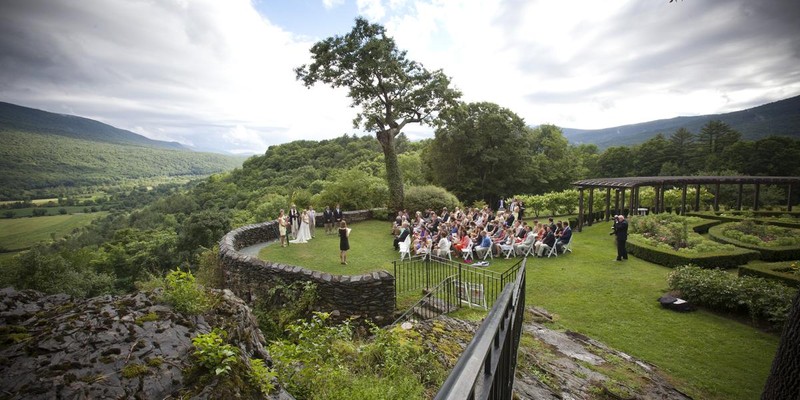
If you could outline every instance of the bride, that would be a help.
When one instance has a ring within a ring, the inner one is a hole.
[[[302,213],[300,218],[301,222],[295,239],[290,241],[290,243],[307,243],[307,241],[311,239],[311,236],[309,226],[309,217],[305,209]]]

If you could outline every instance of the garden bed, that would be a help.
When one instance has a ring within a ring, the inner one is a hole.
[[[789,213],[787,212],[763,212],[741,211],[727,211],[723,212],[706,212],[686,213],[687,216],[712,219],[724,222],[738,222],[749,219],[755,218],[771,225],[789,228],[800,228],[800,219],[796,212]]]
[[[800,259],[800,230],[757,223],[752,220],[746,220],[736,223],[726,223],[712,227],[709,231],[709,238],[721,243],[731,244],[743,248],[758,251],[762,260],[769,261],[790,261]]]
[[[738,272],[739,276],[754,276],[780,282],[793,287],[800,287],[800,273],[796,272],[798,267],[798,262],[790,263],[782,262],[780,263],[764,263],[743,265],[739,267]]]
[[[629,230],[631,234],[626,247],[631,254],[648,261],[670,267],[674,267],[691,263],[706,268],[732,268],[758,258],[759,253],[748,249],[741,249],[729,244],[721,244],[704,238],[695,231],[699,227],[701,231],[714,224],[697,217],[686,217],[669,214],[656,214],[647,216],[638,216],[631,218]]]

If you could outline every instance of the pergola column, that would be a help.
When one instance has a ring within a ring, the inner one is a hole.
[[[740,212],[742,209],[743,187],[743,184],[739,182],[738,187],[737,207],[737,208]]]
[[[684,215],[686,214],[686,210],[687,190],[687,186],[685,183],[682,187],[682,199],[681,204],[680,215]]]
[[[630,210],[628,215],[631,216],[636,214],[635,205],[635,198],[634,200],[635,194],[635,190],[631,187],[630,194]]]
[[[791,212],[792,210],[792,191],[793,185],[788,183],[787,188],[787,211]]]
[[[610,219],[610,193],[611,189],[609,186],[607,189],[606,187],[605,206],[605,221],[609,221]]]
[[[618,215],[620,212],[620,189],[616,189],[615,192],[615,202],[614,215]]]
[[[700,210],[700,201],[701,185],[697,184],[699,185],[696,185],[695,202],[695,212],[699,212]]]
[[[621,204],[619,212],[621,214],[623,214],[625,207],[625,188],[623,188],[622,187],[620,196],[621,198]]]
[[[665,187],[662,185],[659,192],[660,200],[659,198],[660,210],[659,212],[661,213],[665,212],[665,206],[664,197]]]
[[[583,188],[582,186],[578,188],[579,192],[579,204],[578,225],[578,232],[582,231],[584,217],[583,219],[583,198],[584,194],[583,192]]]
[[[756,182],[755,187],[754,202],[753,207],[753,211],[757,211],[759,206],[760,188],[760,184]]]
[[[593,200],[594,187],[590,187],[589,189],[588,208],[588,226],[592,226],[592,225],[594,221]]]
[[[713,209],[715,212],[719,211],[719,201],[720,189],[720,185],[721,184],[717,183],[716,186],[713,203]]]

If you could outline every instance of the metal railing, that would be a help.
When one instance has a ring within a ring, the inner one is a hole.
[[[448,312],[454,311],[461,303],[458,292],[455,288],[456,279],[454,275],[446,278],[435,287],[431,289],[418,301],[393,322],[393,325],[416,318],[423,319],[431,319]]]
[[[395,296],[415,290],[426,290],[431,291],[436,287],[440,287],[442,282],[452,277],[453,283],[474,285],[476,287],[481,287],[482,294],[485,298],[486,306],[491,307],[506,284],[514,280],[517,272],[524,264],[524,259],[516,263],[504,272],[500,273],[475,267],[435,256],[422,255],[403,260],[397,260],[393,262],[395,281]],[[455,291],[455,295],[461,300],[465,300],[461,291]],[[454,304],[461,304],[460,300]]]
[[[525,304],[525,258],[517,272],[515,282],[507,284],[477,332],[475,336],[457,362],[453,370],[440,389],[434,399],[438,400],[512,399],[515,370]]]

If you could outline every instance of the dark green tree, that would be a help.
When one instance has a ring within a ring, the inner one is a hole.
[[[528,188],[527,193],[539,194],[552,191],[561,191],[570,187],[570,183],[579,177],[579,164],[574,157],[574,152],[560,128],[551,124],[544,124],[532,129],[532,146],[531,150],[533,173],[537,174],[533,187]]]
[[[669,138],[668,160],[674,163],[677,168],[676,175],[681,175],[689,172],[694,158],[694,146],[695,136],[691,132],[684,128],[678,128]]]
[[[668,160],[669,143],[661,132],[633,149],[634,157],[634,170],[637,176],[656,176],[660,173],[662,166]]]
[[[436,114],[454,104],[461,93],[450,87],[450,80],[441,70],[429,71],[420,64],[406,58],[406,52],[398,49],[393,39],[387,36],[384,27],[358,17],[352,31],[343,36],[330,37],[315,44],[311,49],[313,63],[296,68],[296,76],[307,88],[319,82],[335,87],[346,87],[353,106],[362,108],[354,120],[354,126],[375,133],[383,151],[389,194],[389,207],[393,210],[401,209],[403,202],[403,181],[397,158],[395,139],[408,123],[432,123]]]
[[[597,177],[623,177],[635,175],[633,169],[632,156],[633,156],[631,148],[619,146],[607,148],[599,157],[597,163]]]
[[[528,131],[523,119],[507,109],[493,103],[481,102],[460,105],[441,114],[442,126],[437,129],[429,151],[425,152],[426,160],[436,183],[454,194],[463,201],[483,200],[493,205],[501,196],[509,196],[520,191],[520,187],[530,187],[532,180],[541,174],[535,173],[530,157],[532,142],[532,136]]]

